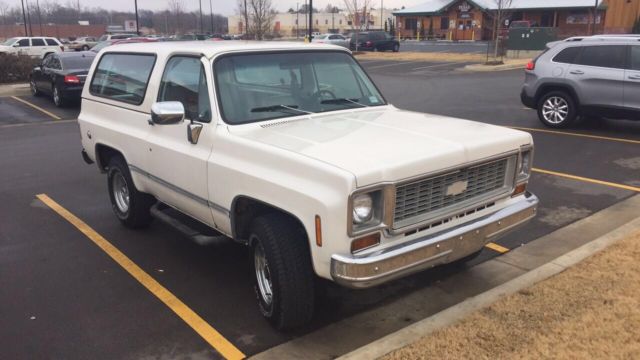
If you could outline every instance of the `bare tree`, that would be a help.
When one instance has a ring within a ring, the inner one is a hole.
[[[247,4],[250,20],[250,25],[248,28],[255,37],[256,40],[262,40],[266,34],[271,32],[273,20],[275,18],[276,12],[272,5],[271,0],[248,0]]]
[[[501,36],[500,31],[506,12],[511,6],[513,0],[494,0],[496,5],[496,9],[494,15],[494,39],[495,43],[494,56],[494,61],[497,61],[500,42]]]
[[[2,19],[2,23],[4,26],[6,19],[7,13],[9,9],[9,5],[3,1],[0,1],[0,16]]]
[[[352,36],[355,36],[355,51],[358,51],[358,33],[363,30],[364,27],[368,25],[368,20],[367,11],[371,6],[371,0],[344,0],[345,8],[348,14],[348,16],[353,33]]]
[[[171,13],[172,17],[174,17],[175,21],[174,32],[177,33],[181,32],[182,28],[181,23],[181,17],[184,12],[184,6],[181,0],[169,0],[168,5],[169,12]]]

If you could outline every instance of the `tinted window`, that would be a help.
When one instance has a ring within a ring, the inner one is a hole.
[[[144,100],[147,85],[155,60],[155,56],[151,55],[131,54],[120,54],[113,53],[106,54],[101,58],[90,85],[90,91],[93,95],[109,98],[115,100],[138,105]]]
[[[54,56],[52,52],[51,54],[48,55],[43,59],[42,64],[43,67],[50,67],[50,64],[51,60],[53,57]]]
[[[578,64],[591,66],[611,68],[619,68],[621,69],[625,67],[626,57],[626,46],[622,45],[610,45],[606,46],[602,45],[603,46],[585,46],[578,60]]]
[[[50,62],[49,60],[48,66],[49,68],[57,70],[61,70],[62,68],[62,66],[60,60],[57,56],[52,56]]]
[[[91,65],[93,60],[96,57],[94,56],[81,55],[83,56],[62,57],[61,61],[65,69],[69,69],[80,70],[84,69],[88,70]]]
[[[58,46],[59,44],[56,40],[51,38],[47,38],[46,40],[45,38],[47,45],[52,46]]]
[[[574,63],[582,48],[580,47],[570,47],[563,50],[553,58],[553,62],[564,63],[572,64]]]
[[[630,68],[634,70],[639,70],[640,72],[640,46],[632,46],[631,49],[631,61]]]
[[[32,46],[46,46],[45,43],[44,39],[40,38],[33,38],[32,41]]]
[[[28,39],[22,39],[18,41],[19,46],[22,47],[29,47],[30,45],[30,40]]]
[[[204,68],[201,62],[198,58],[188,57],[173,57],[167,64],[161,83],[158,99],[159,102],[166,101],[178,101],[182,103],[185,109],[185,115],[187,119],[205,122],[211,121],[211,114],[209,96]]]

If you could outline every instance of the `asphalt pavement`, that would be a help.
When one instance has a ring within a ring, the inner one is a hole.
[[[124,229],[113,216],[106,189],[106,178],[81,160],[78,128],[75,119],[78,107],[56,109],[48,98],[0,98],[0,257],[0,359],[64,358],[68,359],[219,358],[220,354],[77,229],[35,198],[44,192],[92,228],[201,317],[244,354],[252,355],[371,311],[382,315],[372,328],[349,327],[365,342],[367,333],[377,336],[388,333],[440,310],[446,303],[472,295],[473,269],[442,267],[372,289],[357,292],[321,282],[317,313],[311,325],[290,333],[275,332],[262,318],[254,303],[248,252],[237,244],[205,248],[187,240],[158,222],[143,232]],[[579,124],[575,129],[549,132],[537,121],[535,112],[524,108],[518,98],[523,71],[469,74],[456,71],[464,64],[413,62],[371,62],[362,63],[390,102],[400,108],[528,129],[536,140],[535,169],[529,188],[542,199],[538,217],[529,226],[497,241],[507,252],[636,194],[624,186],[640,187],[640,122],[606,120]],[[468,274],[464,289],[437,287],[442,281]],[[397,303],[427,291],[432,296],[412,303],[415,308],[397,308]],[[327,344],[329,357],[341,355],[351,345]],[[471,265],[499,256],[501,252],[487,248]],[[342,341],[350,341],[346,333]]]
[[[462,53],[470,53],[481,54],[487,52],[487,42],[459,42],[437,41],[422,41],[408,40],[406,41],[401,41],[400,48],[400,52],[439,52]]]

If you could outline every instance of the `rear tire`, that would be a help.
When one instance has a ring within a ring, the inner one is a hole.
[[[540,98],[537,109],[539,120],[545,125],[552,128],[567,128],[573,124],[577,115],[577,109],[574,101],[571,95],[563,91],[551,91]]]
[[[264,317],[278,330],[291,329],[302,325],[310,321],[313,315],[315,296],[314,275],[312,267],[307,238],[304,231],[297,222],[281,214],[274,213],[261,216],[255,219],[251,226],[250,241],[254,256],[253,266],[254,274],[254,286],[259,308]]]
[[[85,45],[82,47],[82,51],[88,51],[89,50],[89,46]]]
[[[54,84],[53,86],[52,84],[52,95],[54,103],[57,107],[63,107],[66,105],[66,101],[63,96],[61,91],[60,91],[58,86]]]
[[[131,228],[140,228],[148,226],[153,221],[150,212],[150,208],[157,201],[151,195],[140,192],[136,189],[130,174],[129,169],[124,159],[119,156],[115,156],[110,159],[108,167],[108,190],[113,210],[116,216],[124,226]]]

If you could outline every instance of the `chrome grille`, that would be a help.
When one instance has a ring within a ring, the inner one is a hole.
[[[394,229],[417,222],[422,221],[426,214],[434,212],[444,211],[450,207],[484,198],[501,191],[506,185],[506,174],[509,162],[509,157],[498,160],[465,168],[449,173],[428,178],[397,186],[394,217]],[[461,186],[460,182],[466,182],[466,190],[459,193],[447,195],[448,189],[455,189],[456,185]]]

